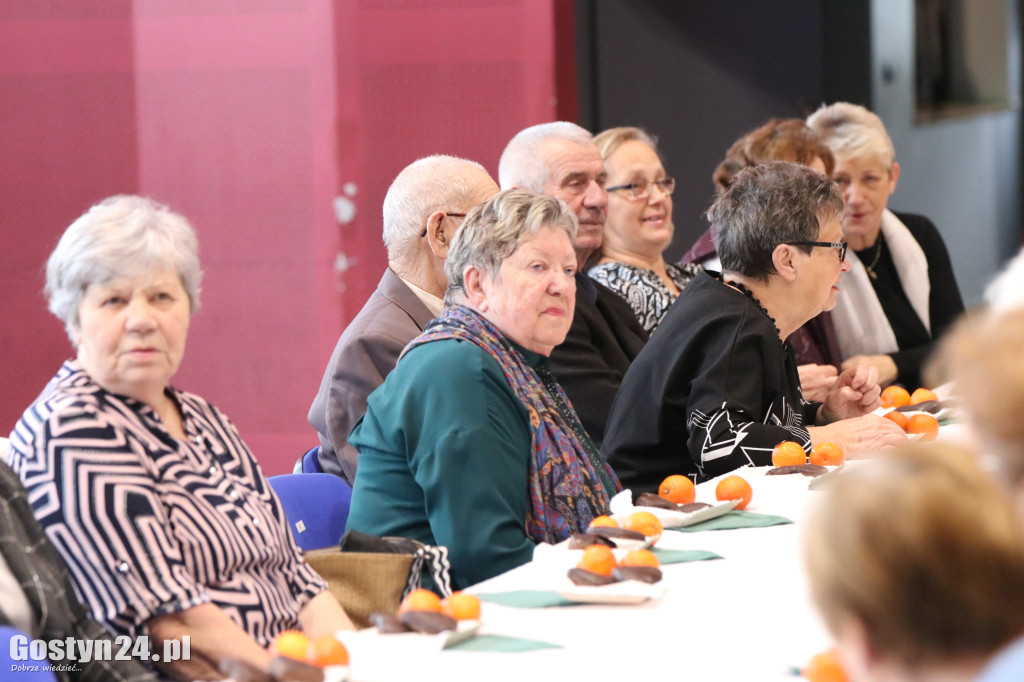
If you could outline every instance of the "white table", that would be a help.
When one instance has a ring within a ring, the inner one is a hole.
[[[703,682],[772,680],[796,682],[790,668],[804,664],[811,655],[830,646],[828,636],[809,605],[798,550],[799,524],[761,528],[687,533],[670,532],[662,542],[676,548],[711,550],[724,559],[663,566],[666,594],[661,600],[634,606],[585,605],[564,607],[522,609],[484,603],[482,633],[516,636],[559,644],[564,648],[514,653],[465,652],[449,650],[418,656],[394,656],[385,660],[353,661],[351,679],[368,681],[425,679],[464,680],[520,679],[525,680],[573,679],[592,680],[630,679],[642,673]],[[738,470],[753,485],[754,495],[749,511],[786,516],[799,523],[816,492],[807,490],[809,479],[802,476],[764,477],[764,469]],[[549,589],[539,565],[530,563],[468,589],[476,593]],[[714,481],[698,486],[698,501],[714,502]]]

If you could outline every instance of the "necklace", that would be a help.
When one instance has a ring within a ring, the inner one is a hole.
[[[730,280],[726,280],[723,275],[721,281],[725,284],[735,288],[749,298],[769,320],[775,328],[777,334],[781,341],[781,334],[774,319],[753,293],[753,292],[740,282]]]
[[[866,271],[873,280],[877,280],[878,277],[874,269],[877,265],[880,258],[882,246],[882,238],[880,234],[876,242],[876,247],[875,254],[871,263],[865,266]]]

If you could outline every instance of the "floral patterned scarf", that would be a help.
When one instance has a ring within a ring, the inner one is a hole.
[[[526,517],[526,532],[534,541],[555,543],[585,529],[596,516],[608,513],[610,496],[622,488],[617,477],[593,446],[564,392],[545,367],[533,368],[514,344],[486,319],[465,306],[448,306],[404,351],[403,355],[419,345],[445,339],[460,339],[474,343],[497,361],[515,394],[529,414],[532,450],[528,465],[528,505]]]

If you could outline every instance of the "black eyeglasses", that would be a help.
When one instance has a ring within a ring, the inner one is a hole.
[[[671,195],[674,191],[676,182],[674,178],[670,177],[666,177],[661,179],[650,181],[644,179],[640,179],[630,183],[606,188],[606,192],[628,190],[632,199],[636,200],[640,200],[648,198],[652,191],[653,186],[657,185],[665,195]]]
[[[793,242],[788,242],[789,245],[834,248],[839,249],[839,258],[840,262],[845,261],[848,247],[848,243],[840,241],[836,242],[806,241],[795,241]]]
[[[466,213],[449,212],[445,212],[445,217],[458,218],[462,218],[466,217]],[[424,227],[422,232],[420,236],[424,238],[427,234],[427,227]]]

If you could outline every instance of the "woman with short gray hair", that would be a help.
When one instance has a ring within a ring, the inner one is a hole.
[[[263,667],[270,659],[265,649],[279,632],[301,627],[314,636],[353,626],[320,577],[306,564],[293,540],[281,506],[253,456],[228,418],[201,398],[169,385],[182,360],[191,316],[199,307],[200,270],[195,233],[183,217],[143,197],[117,195],[97,204],[68,227],[47,263],[47,290],[51,310],[63,321],[76,351],[23,416],[12,433],[7,460],[29,492],[35,514],[66,563],[77,590],[96,618],[115,635],[152,636],[154,651],[165,640],[191,636],[191,661],[159,662],[162,672],[183,679],[220,679],[219,664],[227,657]]]
[[[822,403],[803,400],[795,360],[786,339],[810,318],[834,306],[842,273],[848,269],[840,224],[843,202],[834,184],[822,174],[796,163],[773,162],[741,170],[708,212],[723,273],[704,272],[696,277],[668,312],[660,328],[629,369],[613,405],[603,452],[625,485],[636,491],[652,491],[669,474],[686,474],[701,482],[745,465],[770,466],[774,447],[781,441],[796,441],[809,453],[812,446],[826,441],[839,444],[848,457],[865,456],[881,446],[905,441],[906,436],[896,424],[870,413],[880,404],[877,372],[865,366],[841,373]]]
[[[445,264],[449,285],[444,312],[407,346],[395,369],[369,398],[366,413],[348,439],[360,452],[348,528],[380,536],[401,536],[448,547],[453,581],[462,589],[531,560],[536,543],[560,541],[587,527],[592,519],[608,512],[609,497],[620,488],[617,480],[598,453],[560,387],[547,369],[549,354],[565,338],[574,314],[576,257],[572,246],[577,220],[566,205],[555,198],[521,190],[508,190],[472,210],[454,239]]]

